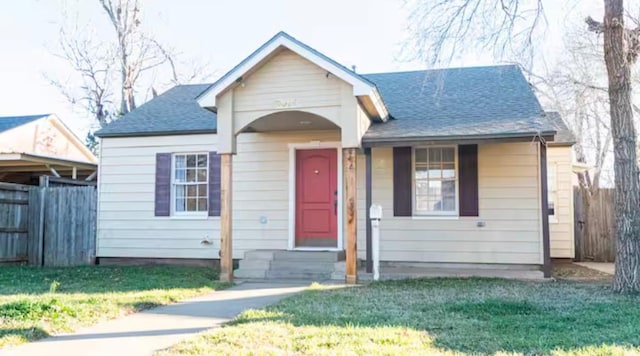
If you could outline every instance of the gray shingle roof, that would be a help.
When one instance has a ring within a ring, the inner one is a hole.
[[[95,134],[100,137],[139,136],[176,134],[193,133],[209,133],[216,132],[217,124],[217,118],[216,114],[200,107],[195,98],[208,88],[211,84],[200,84],[196,85],[182,85],[176,86],[103,128]]]
[[[543,111],[529,84],[518,67],[514,65],[476,67],[363,75],[376,84],[394,120],[384,123],[373,124],[362,140],[371,142],[382,141],[420,139],[447,139],[465,137],[488,138],[525,136],[543,133],[553,133],[556,129],[543,115]]]
[[[554,141],[550,144],[555,145],[572,145],[576,143],[576,139],[572,131],[568,127],[558,112],[546,112],[546,116],[547,118],[555,128],[557,132]]]
[[[50,114],[39,114],[41,115],[18,116],[4,117],[0,117],[0,132],[3,132],[39,119],[50,116]]]
[[[361,75],[376,84],[393,119],[385,123],[373,124],[364,136],[365,142],[419,139],[448,139],[466,137],[471,138],[516,137],[555,132],[556,128],[545,115],[528,83],[517,66],[503,66],[477,67]],[[216,114],[201,108],[195,99],[211,85],[208,84],[175,87],[99,131],[96,135],[104,137],[216,132]]]

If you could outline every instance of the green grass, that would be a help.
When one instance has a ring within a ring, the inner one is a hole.
[[[62,332],[69,332],[79,327],[90,325],[103,320],[110,319],[147,308],[171,303],[208,292],[221,286],[214,281],[217,277],[214,270],[208,268],[166,267],[85,267],[55,268],[0,267],[0,347],[19,344]]]
[[[290,298],[266,309],[246,311],[225,327],[202,335],[164,351],[161,355],[230,354],[302,354],[325,355],[357,354],[448,355],[473,354],[640,355],[640,297],[613,294],[606,284],[558,282],[525,282],[494,279],[432,279],[423,280],[383,282],[361,287],[337,289],[314,289]]]

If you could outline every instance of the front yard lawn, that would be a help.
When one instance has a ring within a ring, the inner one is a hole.
[[[263,310],[247,311],[226,327],[207,333],[163,351],[161,355],[232,354],[298,354],[321,355],[346,354],[430,355],[495,354],[618,355],[640,354],[640,297],[614,295],[607,284],[560,282],[527,282],[496,279],[432,279],[424,280],[381,282],[361,287],[334,289],[317,288],[287,299]]]
[[[62,332],[68,332],[82,326],[87,326],[103,320],[110,319],[147,308],[167,304],[211,291],[220,285],[213,281],[218,277],[212,268],[164,267],[91,267],[87,266],[63,268],[0,267],[0,347],[18,344]]]

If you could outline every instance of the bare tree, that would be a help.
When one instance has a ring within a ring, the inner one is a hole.
[[[63,27],[59,34],[59,52],[55,55],[68,63],[73,71],[73,77],[64,80],[50,76],[46,76],[53,86],[57,87],[70,103],[82,106],[84,110],[91,114],[102,128],[116,115],[113,109],[113,86],[112,88],[114,66],[113,55],[108,47],[96,41],[92,36],[88,35],[86,29],[71,32]],[[76,85],[70,85],[68,81],[73,81]]]
[[[590,31],[603,35],[604,60],[608,77],[607,90],[609,99],[610,125],[614,146],[616,241],[616,264],[613,289],[619,292],[640,292],[640,200],[640,182],[636,149],[636,132],[633,119],[631,66],[636,62],[640,48],[640,28],[625,28],[625,10],[623,0],[604,0],[604,18],[601,23],[589,17],[586,22]],[[535,37],[541,27],[541,21],[544,17],[543,0],[461,0],[447,1],[423,0],[413,4],[413,46],[418,54],[435,63],[445,54],[447,59],[480,43],[504,54],[507,49],[513,54],[521,54],[527,48],[531,54]]]
[[[120,114],[125,114],[136,108],[135,87],[142,73],[165,63],[168,57],[156,41],[142,31],[141,8],[138,0],[98,0],[109,20],[115,32],[116,38],[116,50],[118,55],[121,84]]]
[[[539,73],[527,70],[528,76],[545,107],[559,111],[574,133],[577,141],[574,146],[577,162],[588,163],[593,167],[588,171],[577,174],[580,186],[586,190],[588,198],[595,195],[600,187],[600,182],[611,148],[612,135],[609,125],[610,120],[608,112],[608,98],[606,84],[606,69],[602,60],[602,48],[597,38],[593,36],[585,29],[566,28],[565,33],[565,50],[563,56],[553,68],[549,69],[545,62]]]

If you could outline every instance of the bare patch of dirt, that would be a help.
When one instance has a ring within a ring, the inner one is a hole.
[[[611,275],[605,273],[581,266],[575,264],[570,262],[554,262],[553,267],[552,273],[555,278],[569,280],[582,280],[589,281],[593,280],[602,281],[607,281],[612,279]]]

